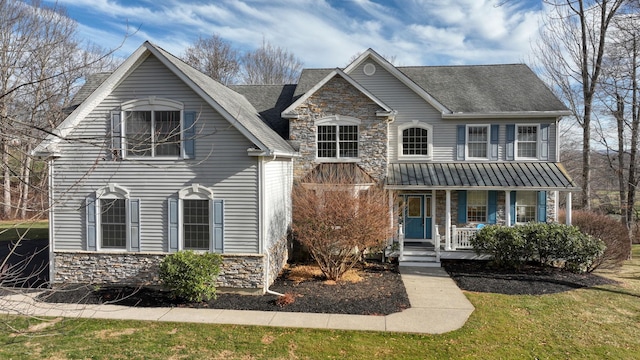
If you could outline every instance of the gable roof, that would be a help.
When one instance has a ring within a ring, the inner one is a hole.
[[[441,66],[399,67],[397,69],[447,107],[454,113],[542,112],[564,111],[569,110],[533,72],[526,64],[504,64],[499,65]]]
[[[71,130],[103,100],[110,94],[112,90],[148,56],[152,54],[225,118],[244,135],[262,152],[267,156],[276,155],[293,155],[294,151],[288,143],[261,120],[257,111],[246,98],[212,79],[161,48],[154,45],[147,41],[140,46],[134,53],[90,94],[81,105],[72,112],[55,131],[36,147],[34,154],[47,155],[55,150],[55,145],[67,136]]]
[[[520,64],[446,66],[427,66],[395,67],[372,49],[368,49],[343,70],[348,74],[368,59],[374,61],[419,95],[442,113],[444,118],[450,117],[551,116],[571,115],[568,109],[527,65]],[[332,71],[331,69],[303,69],[294,96],[294,101],[309,91]]]
[[[282,117],[289,117],[294,116],[293,110],[305,101],[316,92],[320,89],[328,82],[336,76],[340,76],[383,109],[385,111],[378,114],[382,116],[394,115],[394,110],[389,107],[374,95],[340,69],[336,68],[329,73],[301,96],[294,100],[294,102],[282,112]]]

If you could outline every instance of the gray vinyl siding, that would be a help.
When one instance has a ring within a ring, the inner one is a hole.
[[[399,112],[389,127],[389,163],[404,161],[398,158],[398,127],[416,120],[429,124],[433,127],[433,153],[430,161],[439,162],[451,162],[456,161],[456,138],[457,124],[500,124],[499,151],[499,161],[504,161],[504,147],[506,139],[506,124],[531,124],[550,123],[549,146],[549,161],[556,161],[556,126],[555,119],[459,119],[443,119],[440,112],[394,76],[377,64],[375,73],[371,76],[364,75],[363,66],[371,61],[365,61],[352,71],[349,75],[388,106]]]
[[[224,253],[255,253],[259,251],[258,230],[258,158],[247,156],[247,149],[254,145],[156,59],[150,56],[137,68],[90,114],[86,117],[70,135],[71,141],[61,143],[61,157],[55,161],[53,179],[56,202],[54,216],[55,250],[85,250],[85,213],[83,205],[87,196],[109,183],[115,183],[128,189],[131,197],[140,199],[141,252],[168,252],[167,198],[176,197],[179,190],[195,182],[213,189],[215,198],[224,200]],[[191,160],[110,160],[105,150],[109,131],[110,111],[119,109],[121,102],[150,96],[155,96],[184,102],[184,111],[198,111],[196,150],[196,158]]]
[[[265,194],[264,199],[265,241],[265,251],[269,249],[276,241],[286,236],[291,224],[291,194],[293,174],[293,164],[291,159],[277,159],[271,161],[265,160],[264,183]]]

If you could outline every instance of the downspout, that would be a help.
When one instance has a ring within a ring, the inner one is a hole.
[[[53,287],[55,272],[54,249],[54,209],[53,211],[54,203],[54,181],[53,177],[54,173],[53,167],[54,161],[52,157],[48,162],[48,183],[49,187],[48,192],[48,213],[49,227],[48,231],[49,241],[48,240],[49,246],[49,287]]]
[[[285,295],[271,290],[270,290],[268,286],[269,282],[269,276],[270,270],[269,272],[269,267],[268,265],[265,274],[265,291],[267,294],[279,296],[283,296]],[[270,262],[270,255],[268,251],[264,253],[267,255],[267,263],[269,266]]]

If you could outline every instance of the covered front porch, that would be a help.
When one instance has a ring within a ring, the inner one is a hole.
[[[478,259],[487,257],[475,254],[470,240],[479,229],[488,224],[497,224],[507,226],[533,221],[542,222],[557,222],[559,196],[564,196],[567,206],[566,217],[567,223],[571,224],[571,192],[578,189],[560,164],[554,163],[413,163],[391,164],[385,187],[390,190],[389,198],[391,211],[390,220],[399,229],[391,248],[396,251],[390,254],[398,257],[401,264],[410,265],[439,266],[440,259]]]

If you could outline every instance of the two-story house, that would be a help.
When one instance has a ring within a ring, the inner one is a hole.
[[[294,181],[310,181],[337,168],[353,173],[355,183],[383,182],[390,191],[390,220],[401,224],[397,239],[403,245],[429,245],[436,258],[426,257],[424,252],[401,253],[403,261],[439,261],[440,250],[451,255],[468,246],[464,236],[479,224],[507,224],[556,220],[558,193],[576,189],[558,161],[558,121],[568,110],[525,65],[426,67],[396,67],[369,49],[344,69],[304,69],[297,85],[223,86],[157,46],[146,42],[115,71],[87,82],[77,97],[78,105],[62,124],[35,149],[34,153],[49,160],[50,216],[50,277],[52,283],[157,283],[157,265],[166,255],[179,250],[216,251],[224,257],[218,287],[264,293],[287,261],[287,233],[291,224],[291,191]]]

